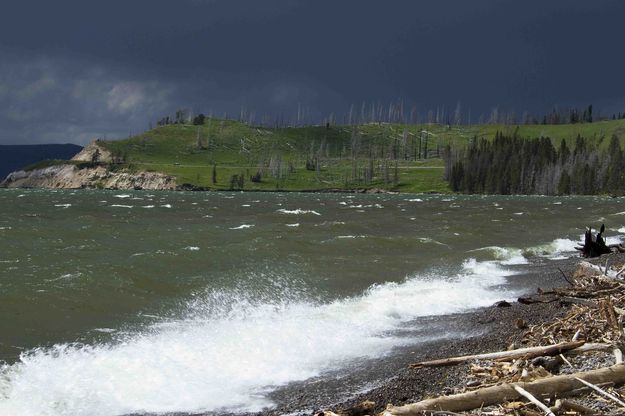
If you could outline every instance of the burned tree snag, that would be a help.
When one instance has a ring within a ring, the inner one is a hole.
[[[589,226],[585,232],[584,246],[575,248],[580,251],[585,258],[593,257],[598,257],[603,254],[607,254],[612,252],[610,248],[606,244],[604,239],[602,235],[605,231],[605,226],[603,223],[599,232],[595,238],[592,234],[592,228]]]

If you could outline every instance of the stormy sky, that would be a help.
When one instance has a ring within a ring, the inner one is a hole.
[[[217,115],[237,115],[242,107],[260,114],[293,116],[299,108],[306,108],[311,118],[320,120],[331,113],[346,114],[352,104],[403,100],[407,107],[416,106],[420,113],[438,107],[452,109],[460,102],[465,112],[470,111],[474,120],[494,107],[508,111],[541,113],[553,107],[585,106],[591,103],[604,114],[625,110],[625,41],[622,24],[625,14],[625,2],[617,0],[522,0],[175,0],[92,0],[23,0],[4,3],[0,17],[0,144],[57,143],[85,143],[94,138],[118,138],[142,131],[159,118],[180,108]]]

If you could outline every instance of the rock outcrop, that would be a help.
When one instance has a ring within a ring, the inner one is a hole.
[[[19,171],[9,174],[0,186],[10,188],[39,188],[68,189],[91,188],[128,190],[135,189],[158,190],[176,190],[176,185],[175,177],[156,172],[133,172],[122,170],[113,172],[103,165],[92,167],[80,168],[73,164],[63,164],[30,171]]]
[[[86,146],[70,160],[84,162],[90,162],[94,161],[94,156],[97,152],[96,162],[112,163],[112,153],[103,147],[98,145],[98,140],[94,140]]]

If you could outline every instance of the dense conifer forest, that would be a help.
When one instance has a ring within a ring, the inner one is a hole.
[[[445,175],[453,191],[465,193],[504,194],[532,194],[555,195],[582,194],[592,195],[597,194],[625,195],[625,161],[618,137],[613,135],[606,150],[599,150],[594,143],[580,136],[576,138],[573,148],[569,148],[566,141],[562,140],[558,148],[554,147],[551,139],[545,137],[526,139],[497,133],[494,140],[472,139],[466,148],[454,148],[448,145],[444,152],[445,166]]]

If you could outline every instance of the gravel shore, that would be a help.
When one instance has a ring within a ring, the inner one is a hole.
[[[562,315],[567,310],[558,303],[538,303],[527,305],[514,302],[508,307],[498,307],[494,305],[466,313],[425,318],[415,321],[415,327],[427,327],[430,333],[440,328],[444,338],[407,347],[397,348],[389,355],[375,360],[366,360],[351,367],[349,371],[327,374],[316,379],[288,385],[273,392],[270,397],[278,406],[259,414],[268,416],[289,414],[294,415],[309,415],[320,409],[332,410],[349,407],[367,400],[376,402],[376,413],[390,404],[399,405],[417,401],[429,395],[437,395],[443,392],[451,392],[463,387],[467,373],[465,366],[413,369],[408,368],[409,363],[444,357],[504,350],[512,343],[518,342],[523,332],[515,324],[520,318],[530,325],[538,324]],[[511,278],[510,286],[531,287],[546,289],[567,285],[558,268],[568,274],[572,272],[579,259],[572,258],[558,261],[543,260],[529,266],[530,271]],[[332,342],[331,337],[320,341],[320,349],[324,342]]]

